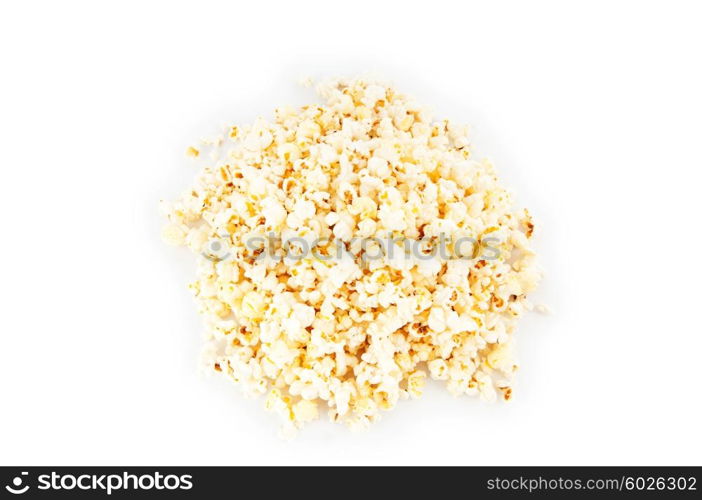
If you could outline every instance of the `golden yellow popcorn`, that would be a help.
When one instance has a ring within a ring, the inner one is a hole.
[[[435,120],[417,102],[388,85],[364,79],[338,79],[317,86],[324,104],[276,108],[274,121],[259,119],[250,126],[228,126],[223,135],[187,152],[209,162],[180,200],[161,204],[168,221],[161,235],[168,244],[186,246],[197,256],[197,280],[191,285],[209,337],[202,356],[209,370],[236,382],[250,395],[267,394],[264,407],[280,416],[286,436],[326,410],[332,421],[363,429],[403,399],[421,397],[428,376],[444,382],[453,395],[477,395],[487,400],[512,398],[511,380],[515,370],[513,342],[518,317],[532,307],[526,298],[541,278],[530,243],[535,226],[528,211],[514,208],[510,195],[499,183],[492,163],[472,157],[467,126]]]
[[[262,294],[255,291],[249,292],[243,297],[239,311],[241,317],[250,320],[259,320],[262,318],[265,306],[265,300]]]
[[[422,395],[426,380],[426,375],[424,371],[419,370],[410,374],[407,379],[407,390],[409,394],[412,398],[418,398]]]
[[[314,420],[318,418],[318,412],[317,403],[313,401],[303,399],[297,403],[293,407],[293,417],[296,422],[303,423],[308,422]]]
[[[162,238],[166,243],[171,245],[176,246],[184,244],[186,236],[186,232],[179,226],[175,224],[171,223],[163,227],[162,233]]]

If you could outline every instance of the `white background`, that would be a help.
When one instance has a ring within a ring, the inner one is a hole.
[[[141,464],[701,464],[701,355],[700,188],[702,161],[702,96],[700,11],[694,2],[489,2],[352,2],[112,2],[5,2],[0,9],[1,80],[0,85],[2,307],[0,317],[0,464]],[[195,276],[189,252],[161,244],[157,200],[176,197],[195,176],[184,150],[225,123],[246,123],[282,104],[302,104],[316,98],[295,82],[302,76],[354,75],[372,70],[436,109],[437,115],[472,124],[476,151],[493,159],[503,180],[540,221],[536,243],[547,276],[534,300],[551,305],[554,315],[526,317],[518,332],[520,368],[513,401],[491,405],[466,398],[454,399],[436,382],[420,401],[404,402],[363,435],[324,421],[308,426],[293,443],[278,440],[276,419],[223,380],[197,378],[201,325],[186,284]]]

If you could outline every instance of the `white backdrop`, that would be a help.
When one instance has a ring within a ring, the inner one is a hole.
[[[702,331],[699,321],[701,276],[699,251],[702,109],[700,4],[681,2],[391,2],[345,2],[60,2],[5,2],[0,9],[1,77],[0,82],[2,310],[0,325],[0,465],[371,464],[701,464],[700,400]],[[276,418],[223,380],[197,378],[201,326],[186,284],[194,277],[194,266],[186,250],[167,247],[160,242],[157,200],[175,197],[195,175],[183,151],[223,123],[246,123],[282,104],[300,104],[315,99],[311,91],[295,84],[300,76],[354,75],[373,70],[435,109],[437,115],[472,124],[476,151],[493,159],[502,178],[540,223],[536,246],[547,275],[534,301],[551,305],[553,316],[527,316],[518,333],[520,369],[512,402],[491,405],[467,398],[453,399],[439,383],[431,383],[423,400],[402,403],[363,435],[323,421],[309,426],[292,443],[278,440]]]

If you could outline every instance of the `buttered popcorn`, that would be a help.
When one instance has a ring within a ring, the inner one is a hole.
[[[161,204],[169,222],[162,232],[166,243],[188,246],[198,257],[197,279],[191,286],[205,321],[207,341],[203,356],[205,366],[241,385],[248,395],[265,395],[265,407],[282,418],[289,432],[327,412],[331,419],[360,429],[404,399],[421,397],[427,377],[446,382],[450,393],[478,395],[487,400],[511,398],[511,379],[516,368],[512,346],[518,316],[532,307],[526,297],[537,285],[539,276],[530,242],[534,227],[528,211],[514,209],[509,193],[500,186],[491,162],[472,158],[466,126],[435,120],[416,101],[384,84],[359,79],[330,81],[317,87],[326,104],[277,109],[272,123],[261,119],[249,126],[231,127],[225,136],[188,152],[207,164],[181,200]],[[209,161],[199,153],[210,148]]]

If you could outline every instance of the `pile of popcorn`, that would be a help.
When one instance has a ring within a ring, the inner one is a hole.
[[[525,296],[536,287],[540,276],[530,244],[534,226],[528,211],[514,209],[509,192],[499,185],[492,163],[472,158],[466,126],[436,120],[413,99],[385,84],[365,79],[338,79],[320,84],[316,89],[326,104],[277,108],[273,123],[259,118],[253,125],[228,127],[225,134],[188,151],[204,164],[195,184],[176,202],[161,202],[168,221],[162,236],[168,243],[187,246],[197,256],[197,279],[191,286],[205,322],[207,342],[202,356],[205,367],[239,384],[248,395],[266,395],[265,407],[281,416],[287,434],[326,411],[331,420],[362,429],[402,399],[421,397],[427,376],[445,382],[452,395],[478,395],[487,400],[511,398],[511,380],[516,367],[513,357],[513,339],[517,318],[532,306]],[[466,237],[478,240],[470,252],[460,252],[454,243]],[[431,253],[441,237],[448,240],[446,259]],[[408,252],[405,241],[419,242],[420,254]],[[490,235],[492,252],[486,255],[483,239]],[[315,252],[303,251],[302,240],[315,247]]]

